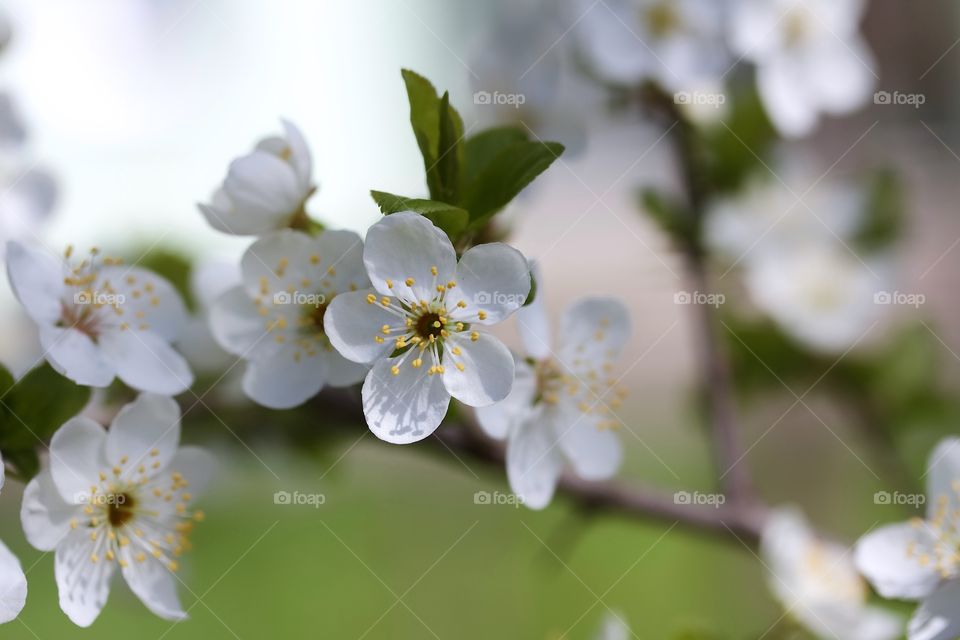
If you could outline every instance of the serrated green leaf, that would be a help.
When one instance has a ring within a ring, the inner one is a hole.
[[[405,211],[414,211],[426,217],[450,237],[453,243],[466,227],[469,220],[469,215],[467,211],[461,208],[442,202],[424,199],[409,198],[379,191],[371,191],[371,195],[384,215]]]
[[[0,449],[23,449],[32,448],[48,440],[58,428],[81,411],[90,399],[90,389],[76,384],[60,375],[49,364],[45,363],[29,372],[15,384],[3,401],[10,415],[3,415],[4,425]]]
[[[465,143],[465,173],[464,180],[466,185],[471,185],[481,173],[503,149],[515,143],[528,141],[529,137],[524,131],[515,127],[506,126],[488,129],[468,138]]]
[[[551,165],[564,151],[563,145],[553,142],[545,142],[524,141],[512,143],[502,148],[481,172],[469,187],[463,205],[470,213],[470,225],[474,228],[481,226],[488,218],[506,205],[537,177]]]

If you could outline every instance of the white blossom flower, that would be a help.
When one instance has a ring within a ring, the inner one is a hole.
[[[854,565],[852,554],[840,544],[818,537],[799,510],[788,506],[772,510],[762,532],[760,550],[764,563],[769,571],[768,582],[773,593],[791,616],[819,637],[834,640],[893,640],[901,635],[903,621],[892,613],[867,603],[868,588]]]
[[[767,112],[777,129],[785,136],[800,137],[813,130],[821,113],[837,115],[851,112],[861,106],[869,99],[874,85],[873,56],[857,29],[867,2],[860,0],[735,0],[731,17],[729,40],[735,53],[756,64],[758,89]]]
[[[623,391],[615,386],[612,364],[630,337],[630,313],[618,300],[602,297],[587,297],[572,305],[561,317],[557,352],[552,350],[548,320],[544,311],[541,282],[538,278],[538,294],[533,303],[518,313],[518,325],[529,359],[517,359],[515,384],[512,392],[503,402],[477,410],[478,422],[490,436],[498,439],[507,438],[507,474],[512,489],[527,507],[540,510],[550,503],[563,467],[568,463],[578,475],[591,481],[612,477],[622,461],[621,445],[615,431],[621,424],[610,413],[621,403]]]
[[[81,385],[105,388],[116,376],[133,389],[168,394],[181,393],[193,383],[193,376],[184,358],[169,345],[178,337],[186,318],[183,302],[170,283],[149,271],[133,266],[124,266],[119,259],[100,258],[97,250],[92,250],[89,258],[71,266],[72,249],[68,247],[64,261],[39,249],[11,241],[7,248],[7,271],[14,294],[39,329],[39,336],[47,361],[61,374]]]
[[[670,91],[680,91],[693,87],[720,75],[728,56],[722,44],[722,3],[715,0],[607,0],[598,3],[591,0],[578,0],[574,5],[573,18],[579,19],[576,29],[582,50],[593,70],[605,79],[616,83],[634,84],[646,79],[655,80]]]
[[[268,137],[260,141],[252,152],[233,161],[222,185],[213,195],[210,203],[198,205],[210,225],[223,232],[236,235],[258,235],[305,222],[304,203],[315,190],[312,180],[312,159],[306,141],[297,127],[288,121],[283,120],[285,135]]]
[[[594,636],[594,640],[628,640],[632,635],[630,628],[620,615],[608,611],[602,620],[599,628]]]
[[[19,561],[0,540],[0,625],[16,618],[24,606],[27,594],[27,582]],[[4,464],[0,456],[0,490],[3,486],[5,477]]]
[[[882,315],[876,296],[882,293],[889,268],[881,259],[872,258],[870,263],[864,263],[847,249],[835,244],[800,246],[780,254],[762,253],[748,263],[745,275],[745,284],[751,300],[786,332],[807,346],[826,353],[840,352],[850,348],[865,336]]]
[[[130,588],[153,614],[172,621],[186,618],[176,591],[179,557],[191,548],[189,537],[195,523],[205,516],[190,506],[207,485],[213,473],[213,458],[197,447],[180,447],[180,409],[172,398],[146,393],[121,409],[108,430],[86,417],[74,417],[62,426],[51,439],[49,464],[26,486],[20,517],[28,541],[40,551],[55,551],[54,567],[61,608],[74,623],[84,628],[93,623],[106,603],[111,577],[118,568]]]
[[[523,305],[529,293],[531,282],[525,259],[518,251],[502,243],[482,244],[467,250],[459,260],[448,237],[427,219],[410,211],[386,216],[368,230],[363,258],[373,289],[341,294],[330,303],[325,319],[326,332],[335,348],[351,361],[373,364],[361,390],[367,426],[381,439],[402,445],[429,437],[445,416],[451,396],[470,406],[486,406],[507,397],[514,381],[514,362],[509,350],[497,339],[477,328],[499,323]]]
[[[928,462],[926,516],[902,523],[884,526],[870,532],[858,541],[855,556],[857,566],[882,597],[921,602],[908,625],[908,640],[955,640],[960,634],[960,438],[951,437],[942,440],[932,453]]]
[[[211,328],[217,340],[224,349],[248,361],[243,380],[244,392],[259,404],[274,408],[287,408],[299,405],[317,393],[325,385],[339,387],[351,385],[362,381],[369,368],[345,358],[334,350],[324,328],[324,318],[332,302],[345,292],[356,292],[371,286],[362,260],[363,244],[357,233],[341,230],[325,230],[315,237],[293,230],[285,229],[260,238],[246,251],[241,261],[242,285],[230,289],[215,302],[211,314]]]
[[[195,265],[190,274],[189,284],[195,308],[186,323],[176,344],[196,373],[215,374],[225,372],[235,361],[235,357],[219,346],[214,337],[210,327],[210,315],[213,302],[228,290],[238,285],[241,280],[239,267],[234,263],[211,261]]]

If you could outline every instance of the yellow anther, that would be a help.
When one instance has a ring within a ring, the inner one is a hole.
[[[431,269],[431,274],[435,276],[438,275],[438,270],[436,266],[431,266],[430,271]]]
[[[383,337],[379,335],[375,335],[374,337],[374,341],[379,344],[381,344],[385,342]]]
[[[376,296],[372,293],[371,293],[367,295],[366,299],[368,304],[374,304],[377,300]]]
[[[390,279],[386,279],[385,281],[388,288],[388,289],[392,289],[394,285],[393,286],[393,281]]]
[[[410,287],[414,285],[415,281],[413,278],[406,278],[405,281],[406,286]]]
[[[422,363],[422,359],[418,358],[416,358],[411,363],[414,368],[418,368],[421,367]]]
[[[471,332],[470,338],[472,342],[476,342],[480,339],[480,334],[476,331],[472,331],[474,332]]]
[[[391,330],[389,325],[388,324],[384,324],[381,328],[381,332],[386,335],[389,335]]]
[[[446,286],[447,289],[451,289],[455,287],[456,285],[455,281],[449,281]]]
[[[462,372],[465,370],[465,365],[462,363],[459,362],[455,364],[455,365],[458,370]]]
[[[312,254],[314,255],[311,255],[309,260],[312,265],[317,265],[320,261],[320,256],[316,254]]]
[[[395,365],[391,367],[391,374],[395,376],[399,375],[400,371],[399,367]]]
[[[461,300],[457,302],[457,307],[462,308],[466,308],[467,305],[465,301]]]
[[[486,311],[482,310],[478,311],[478,317],[481,321],[486,319],[488,315]]]

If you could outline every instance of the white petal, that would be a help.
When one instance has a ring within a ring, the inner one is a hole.
[[[499,323],[522,306],[526,300],[531,287],[530,272],[527,262],[520,252],[503,243],[492,243],[474,246],[462,256],[457,268],[456,287],[448,291],[446,298],[451,317],[458,320],[488,325]],[[465,308],[454,307],[460,300],[466,304]],[[482,312],[486,313],[483,319],[478,316]]]
[[[27,314],[36,322],[43,324],[54,324],[61,316],[61,298],[65,292],[63,263],[43,250],[12,241],[6,247],[6,263],[8,277],[14,294],[23,306]]]
[[[851,640],[894,640],[902,636],[904,624],[904,620],[899,616],[881,607],[865,606],[861,612],[856,625],[851,633]]]
[[[129,587],[150,611],[163,619],[176,621],[185,619],[187,615],[180,603],[176,589],[176,580],[173,575],[163,563],[149,556],[144,562],[136,562],[133,552],[129,552],[126,559],[127,566],[122,569],[122,574]]]
[[[186,308],[177,290],[165,279],[148,270],[136,267],[110,266],[100,269],[98,283],[109,281],[110,286],[123,301],[119,306],[128,322],[132,325],[147,324],[151,331],[169,341],[174,341],[180,334],[187,319]]]
[[[515,371],[514,382],[511,392],[504,400],[485,407],[478,407],[475,412],[479,424],[490,437],[500,440],[506,437],[511,430],[529,417],[532,411],[537,382],[535,373],[532,367],[523,360],[515,357]]]
[[[1,541],[0,544],[0,624],[6,623],[16,618],[25,604],[27,593],[27,582],[19,561]]]
[[[302,232],[289,229],[283,229],[264,236],[256,241],[245,251],[241,261],[241,270],[243,283],[251,297],[260,297],[267,306],[271,305],[275,293],[300,290],[300,281],[307,275],[303,269],[305,255],[309,250],[311,243],[310,237]]]
[[[465,404],[476,407],[486,406],[502,400],[508,396],[512,387],[514,378],[514,360],[512,354],[500,340],[485,333],[478,332],[478,340],[448,338],[442,360],[444,368],[443,383],[450,394]],[[453,353],[453,348],[460,348],[460,356]]]
[[[522,499],[523,504],[532,509],[542,509],[550,503],[563,467],[563,458],[553,429],[539,416],[535,416],[510,431],[507,447],[506,465],[508,478],[513,492]]]
[[[871,583],[880,595],[886,598],[921,599],[932,593],[940,581],[940,575],[932,561],[922,565],[918,556],[925,554],[930,558],[934,557],[937,537],[927,522],[917,524],[903,523],[884,526],[865,535],[857,543],[854,557],[857,568]],[[912,547],[913,554],[907,554]]]
[[[122,407],[112,422],[106,441],[106,455],[108,464],[122,468],[122,477],[130,479],[138,475],[137,470],[142,464],[148,468],[147,478],[166,468],[176,451],[180,437],[180,408],[176,401],[169,397],[150,393],[142,393],[132,402]],[[152,466],[157,462],[161,463],[155,472]]]
[[[324,349],[318,355],[325,360],[326,374],[326,384],[332,387],[346,387],[362,382],[369,370],[369,366],[348,360],[335,351]]]
[[[263,151],[255,151],[249,155],[239,158],[231,163],[227,177],[224,182],[224,190],[236,209],[237,213],[262,220],[272,228],[283,228],[299,207],[306,195],[300,185],[293,167],[273,154]]]
[[[367,375],[362,390],[363,409],[368,426],[378,438],[396,444],[407,444],[421,440],[433,433],[443,420],[448,408],[450,397],[444,385],[440,375],[429,375],[427,363],[415,370],[410,363],[414,349],[396,358],[379,360]],[[391,366],[399,366],[399,375],[392,375]]]
[[[106,432],[101,425],[86,417],[78,416],[67,421],[52,437],[50,447],[50,468],[53,480],[63,500],[70,504],[79,504],[89,495],[91,486],[99,483],[99,473],[108,467],[104,453],[106,441]]]
[[[310,188],[311,184],[312,168],[312,159],[307,142],[299,128],[294,125],[291,121],[284,119],[282,123],[284,127],[286,140],[289,146],[290,152],[290,156],[289,161],[294,168],[297,175],[300,186],[302,190],[306,190]]]
[[[583,367],[595,369],[599,361],[609,361],[615,359],[629,340],[631,332],[631,325],[629,312],[621,302],[613,298],[603,297],[588,297],[578,301],[566,310],[561,318],[558,336],[558,353],[562,362],[576,372]]]
[[[223,232],[235,235],[257,235],[269,232],[282,224],[272,217],[253,215],[247,211],[238,211],[226,193],[221,189],[214,193],[211,204],[198,204],[199,209],[207,221],[213,228]]]
[[[241,284],[241,273],[238,265],[232,262],[212,261],[206,261],[197,265],[191,270],[189,281],[190,290],[202,309],[208,309],[215,300],[234,287]]]
[[[310,254],[302,256],[304,263],[308,265],[306,271],[308,278],[321,284],[322,291],[338,293],[368,288],[370,283],[363,260],[363,242],[357,233],[345,230],[325,230],[315,237],[308,248]]]
[[[106,387],[113,381],[116,371],[115,367],[93,340],[82,332],[72,329],[62,329],[50,326],[40,326],[39,331],[39,338],[47,360],[54,369],[77,384],[96,387]]]
[[[844,43],[832,37],[823,45],[808,53],[811,57],[807,62],[810,68],[808,74],[810,85],[810,91],[816,93],[816,99],[826,113],[843,114],[856,110],[870,100],[876,79],[872,72],[874,67],[873,56],[863,41],[859,38]]]
[[[66,503],[58,491],[49,468],[45,468],[29,482],[24,491],[21,506],[21,523],[26,537],[32,546],[42,551],[51,551],[70,532],[70,520],[81,511],[82,507]]]
[[[206,492],[216,472],[217,462],[206,450],[192,446],[185,446],[179,448],[167,467],[170,472],[179,472],[188,483],[189,492],[195,496]]]
[[[148,330],[140,330],[129,329],[105,332],[99,340],[104,352],[115,365],[118,377],[126,384],[134,389],[170,395],[175,395],[188,389],[193,382],[193,375],[185,359],[159,336]]]
[[[588,480],[600,480],[609,478],[615,474],[622,461],[622,448],[618,437],[612,429],[600,427],[601,421],[594,416],[581,413],[575,406],[568,406],[564,400],[554,408],[553,422],[558,434],[560,447],[570,461],[577,475]]]
[[[383,325],[398,325],[403,323],[400,318],[384,309],[380,303],[380,297],[371,289],[352,292],[342,293],[336,296],[327,308],[324,318],[325,332],[335,349],[346,358],[354,362],[371,363],[390,354],[394,348],[394,342],[388,339],[378,342],[375,338],[386,338],[381,332]],[[376,299],[372,304],[367,301],[369,295],[374,295]],[[392,305],[397,306],[396,300],[392,299]]]
[[[537,360],[544,360],[552,355],[551,346],[552,347],[550,326],[544,294],[543,281],[540,270],[536,266],[532,266],[532,274],[536,277],[537,289],[535,298],[530,304],[519,309],[516,313],[517,328],[527,355]]]
[[[228,352],[246,359],[266,357],[279,351],[280,347],[270,335],[265,318],[258,312],[258,308],[243,286],[237,286],[227,291],[214,302],[210,314],[210,328],[217,343]]]
[[[88,627],[94,622],[106,603],[109,593],[109,582],[116,564],[101,557],[95,563],[91,561],[97,543],[91,540],[87,532],[78,529],[71,532],[61,544],[57,546],[55,554],[55,576],[58,588],[60,607],[73,623],[81,627]]]
[[[916,611],[908,626],[908,640],[955,640],[960,634],[960,581],[955,580],[946,584],[929,596]]]
[[[818,120],[818,113],[808,94],[807,79],[796,61],[788,58],[774,58],[760,65],[757,69],[758,89],[768,116],[780,133],[787,137],[801,137],[811,132]]]
[[[452,280],[456,273],[456,255],[447,235],[421,215],[411,212],[400,212],[386,216],[372,226],[367,233],[364,255],[364,261],[372,284],[381,294],[396,296],[408,302],[434,299],[436,293],[435,286]],[[412,287],[405,283],[408,278],[414,279]],[[436,267],[438,275],[434,277],[431,267]],[[387,280],[393,281],[393,288],[388,287]]]
[[[243,389],[248,396],[259,404],[270,408],[279,409],[291,408],[301,404],[318,393],[324,384],[326,371],[325,360],[317,354],[310,356],[303,353],[297,345],[292,345],[270,357],[249,362],[243,377]],[[301,353],[299,360],[294,358],[294,352]]]
[[[943,438],[930,455],[928,463],[927,494],[927,512],[929,520],[936,520],[935,514],[945,496],[952,506],[948,511],[955,511],[960,509],[960,498],[955,488],[960,480],[960,438],[954,437]]]

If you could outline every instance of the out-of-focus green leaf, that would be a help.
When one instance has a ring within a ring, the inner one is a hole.
[[[762,167],[763,160],[776,138],[776,133],[771,124],[755,89],[751,86],[729,92],[730,111],[720,124],[702,131],[702,153],[707,176],[707,182],[716,193],[736,191],[752,171]]]
[[[485,130],[467,139],[465,145],[465,183],[470,186],[501,151],[512,144],[526,141],[530,139],[524,131],[515,127],[505,126]]]
[[[553,142],[522,141],[509,144],[499,151],[469,186],[465,197],[464,206],[470,213],[470,226],[475,229],[480,227],[488,218],[507,204],[538,176],[550,166],[564,151],[563,145]]]
[[[880,250],[888,247],[897,239],[902,228],[903,208],[903,199],[902,186],[896,174],[887,170],[876,171],[871,178],[864,207],[864,224],[853,239],[856,245],[866,251]]]
[[[642,188],[638,194],[640,206],[667,234],[678,246],[697,246],[699,233],[699,229],[695,219],[687,207],[654,188]]]
[[[453,243],[467,226],[469,215],[467,211],[449,204],[432,200],[409,198],[379,191],[371,191],[371,195],[378,205],[382,213],[386,215],[402,211],[414,211],[429,219],[438,227],[447,233]]]
[[[45,363],[29,372],[13,386],[3,401],[7,411],[3,414],[4,426],[0,443],[0,450],[7,446],[14,449],[34,447],[48,440],[59,427],[82,410],[90,399],[90,389],[76,384],[60,375],[49,364]]]

